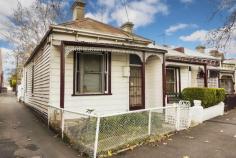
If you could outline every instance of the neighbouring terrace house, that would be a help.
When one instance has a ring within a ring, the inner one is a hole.
[[[195,51],[182,47],[177,48],[173,49],[166,47],[161,46],[157,46],[157,48],[161,48],[167,50],[168,52],[166,55],[166,64],[165,62],[166,70],[166,75],[165,79],[166,83],[166,97],[165,97],[167,104],[179,101],[180,94],[183,89],[190,87],[200,87],[219,88],[219,76],[221,61],[220,59],[209,55],[205,53],[203,47],[198,47]]]
[[[227,94],[234,94],[235,92],[236,87],[235,82],[236,70],[235,72],[236,68],[236,60],[234,59],[227,59],[223,60],[221,68],[220,77],[220,87],[225,89]]]
[[[177,102],[179,99],[179,95],[184,88],[191,87],[197,87],[220,88],[224,88],[227,94],[233,94],[235,91],[235,64],[230,60],[224,60],[224,55],[217,50],[213,50],[207,53],[204,46],[198,46],[195,51],[182,47],[177,48],[173,49],[157,46],[160,48],[167,50],[168,52],[166,55],[166,103]]]
[[[73,14],[73,20],[66,23],[56,25],[52,25],[40,43],[25,64],[24,69],[22,83],[24,88],[24,92],[21,100],[41,113],[47,114],[48,106],[60,107],[75,111],[85,112],[89,110],[94,111],[95,114],[100,114],[116,112],[123,112],[154,107],[163,106],[164,101],[163,80],[165,65],[165,56],[166,50],[148,47],[153,41],[140,36],[133,33],[133,24],[129,22],[125,23],[120,29],[83,16],[86,4],[80,0],[76,0],[72,6]]]

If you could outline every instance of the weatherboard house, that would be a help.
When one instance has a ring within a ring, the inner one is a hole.
[[[72,6],[73,12],[73,20],[69,22],[57,25],[51,25],[48,31],[25,64],[24,69],[22,82],[23,92],[20,98],[21,100],[43,114],[47,114],[48,106],[64,108],[75,111],[85,112],[89,109],[94,110],[94,113],[101,113],[122,112],[154,107],[163,106],[164,102],[164,88],[165,58],[166,50],[148,47],[153,41],[137,35],[133,33],[133,24],[129,22],[125,23],[120,29],[83,16],[86,4],[80,0],[76,0]]]
[[[214,51],[206,52],[204,46],[200,46],[196,47],[196,50],[191,50],[187,48],[181,47],[173,49],[171,48],[160,46],[154,46],[157,48],[166,50],[168,52],[165,57],[166,61],[165,64],[166,68],[165,73],[165,85],[166,83],[165,93],[166,103],[168,104],[179,101],[179,95],[183,89],[190,87],[197,87],[220,88],[224,88],[227,94],[235,94],[235,64],[227,63],[228,60],[222,60],[222,58],[213,54]]]

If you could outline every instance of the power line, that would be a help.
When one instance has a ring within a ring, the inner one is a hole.
[[[127,4],[126,0],[122,0],[122,2],[125,8],[127,19],[129,23],[129,20],[130,22],[129,17],[127,9]]]

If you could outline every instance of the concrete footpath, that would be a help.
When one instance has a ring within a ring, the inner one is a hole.
[[[23,105],[17,102],[14,96],[7,95],[5,96],[0,96],[0,158],[79,158],[78,153],[70,148],[62,142],[57,138],[56,139],[55,134],[48,130],[47,126],[37,119],[33,114],[30,109]]]
[[[149,145],[144,146],[121,154],[114,157],[119,158],[236,158],[236,109],[232,110],[225,115],[206,122],[205,123],[195,127],[188,130],[182,131],[173,136],[169,139],[163,142],[155,144]]]

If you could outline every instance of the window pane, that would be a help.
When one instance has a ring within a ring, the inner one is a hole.
[[[166,68],[166,83],[167,93],[174,93],[178,92],[176,90],[176,86],[177,82],[176,78],[175,74],[176,76],[176,69],[172,68],[168,68],[167,70]]]
[[[83,55],[84,61],[84,72],[101,72],[102,70],[102,55],[97,55],[85,54],[87,55]]]
[[[167,76],[166,80],[170,82],[175,82],[175,70],[173,69],[167,69],[166,72],[166,78]]]
[[[84,74],[83,90],[84,93],[89,93],[100,92],[102,91],[101,88],[102,79],[101,74]]]
[[[167,83],[167,92],[170,93],[176,93],[175,88],[175,83]]]
[[[210,72],[209,70],[210,76],[209,74],[210,78],[217,78],[218,76],[218,71],[211,70]]]
[[[142,61],[141,61],[139,56],[137,55],[131,54],[130,57],[130,64],[141,65],[142,65]]]
[[[84,53],[86,54],[78,54],[76,60],[77,58],[77,63],[76,86],[77,86],[75,90],[77,93],[82,94],[100,93],[104,93],[105,92],[107,87],[106,88],[108,74],[106,74],[106,66],[108,65],[104,65],[109,63],[105,62],[104,63],[105,58],[104,54],[88,54]]]
[[[80,54],[76,53],[77,61],[77,71],[79,71],[80,67]]]

